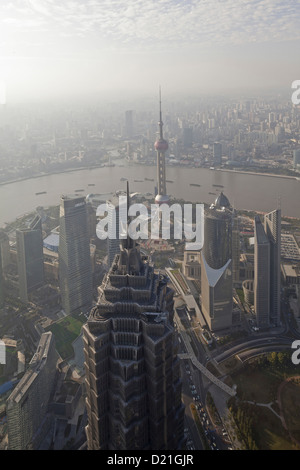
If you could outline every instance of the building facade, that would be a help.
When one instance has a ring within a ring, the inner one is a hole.
[[[269,327],[270,321],[270,244],[259,216],[255,216],[254,246],[254,309],[256,316],[258,327],[264,328]]]
[[[67,314],[80,310],[86,311],[91,307],[93,295],[92,290],[92,269],[90,257],[90,247],[87,220],[86,203],[85,197],[75,197],[61,196],[60,215],[59,255],[59,280],[62,303],[62,307]]]
[[[264,228],[270,244],[270,323],[275,326],[280,326],[280,306],[281,284],[281,269],[280,265],[281,261],[281,209],[277,209],[264,216]]]
[[[138,248],[131,239],[123,240],[121,252],[116,255],[110,270],[99,289],[99,299],[96,307],[92,309],[87,324],[83,326],[83,331],[86,377],[86,404],[88,419],[86,430],[88,450],[166,450],[182,449],[184,434],[184,408],[181,398],[182,385],[177,350],[178,346],[176,332],[173,325],[173,291],[168,287],[166,278],[161,273],[156,273],[148,258],[141,255]]]
[[[23,450],[36,449],[40,446],[41,441],[49,429],[49,418],[47,415],[49,400],[53,389],[56,371],[57,351],[56,353],[54,338],[51,332],[47,332],[42,334],[37,350],[30,363],[28,369],[7,400],[6,406],[8,429],[8,444],[9,450]]]
[[[43,239],[42,234],[41,218],[37,215],[31,222],[27,228],[20,230],[16,230],[17,254],[17,260],[19,280],[19,294],[22,301],[27,302],[28,300],[28,294],[33,290],[43,285],[44,277]]]
[[[205,211],[204,230],[204,243],[201,255],[201,305],[204,316],[209,327],[213,331],[229,328],[232,324],[233,296],[232,273],[232,209],[226,196],[221,192],[214,203]]]

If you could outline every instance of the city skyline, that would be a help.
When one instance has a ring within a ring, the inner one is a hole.
[[[153,89],[153,84],[161,84],[166,94],[179,92],[183,89],[189,92],[218,92],[222,90],[291,88],[291,83],[299,78],[295,56],[300,44],[299,28],[300,10],[295,0],[287,2],[264,0],[235,2],[231,0],[210,2],[165,0],[142,2],[136,0],[107,2],[94,0],[84,1],[76,0],[60,3],[55,0],[31,0],[27,2],[4,2],[0,7],[1,20],[0,51],[0,80],[1,84],[0,102],[32,100],[108,93],[121,95],[125,92],[148,92]]]

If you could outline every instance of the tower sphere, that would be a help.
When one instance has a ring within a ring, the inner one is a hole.
[[[158,139],[158,141],[157,139],[154,145],[155,149],[161,151],[166,151],[168,148],[168,142],[166,140],[162,139]]]

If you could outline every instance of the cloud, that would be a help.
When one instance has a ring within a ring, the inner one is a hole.
[[[24,1],[16,0],[15,3],[0,6],[0,12],[3,23],[10,22],[11,29],[27,31],[31,27],[45,25],[55,34],[59,30],[66,36],[80,34],[95,41],[113,44],[125,44],[135,50],[141,50],[145,47],[155,50],[162,50],[170,47],[181,48],[191,46],[202,47],[219,44],[244,44],[253,42],[286,41],[300,38],[300,11],[297,0],[292,0],[288,2],[276,0],[191,0],[184,1],[172,0],[68,0],[62,2],[55,0],[30,0]]]

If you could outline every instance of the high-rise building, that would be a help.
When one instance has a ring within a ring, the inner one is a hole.
[[[215,142],[213,145],[213,161],[214,165],[221,165],[222,161],[222,144],[218,142]]]
[[[107,242],[108,261],[107,263],[109,267],[112,265],[115,255],[120,252],[120,235],[122,232],[122,227],[120,223],[121,220],[126,220],[127,208],[127,204],[122,205],[119,198],[123,193],[123,197],[126,193],[118,192],[118,196],[116,195],[111,198],[111,199],[106,201],[108,212],[108,218],[109,226]],[[111,232],[114,231],[114,233]]]
[[[293,163],[294,169],[296,169],[300,170],[300,149],[297,149],[293,151]]]
[[[62,196],[60,207],[60,225],[59,248],[59,278],[62,306],[65,312],[69,314],[78,310],[88,310],[92,304],[92,269],[90,257],[90,246],[88,232],[86,201],[84,197],[74,197]]]
[[[201,303],[202,311],[209,327],[213,331],[227,328],[232,325],[233,296],[232,273],[232,208],[227,197],[221,192],[214,203],[205,211],[204,230],[204,243],[201,255]]]
[[[50,418],[47,412],[50,397],[53,389],[56,371],[57,351],[56,353],[54,338],[51,332],[46,332],[41,335],[40,341],[37,350],[32,359],[27,370],[18,384],[17,384],[7,400],[6,406],[8,430],[8,444],[9,450],[18,450],[37,449],[45,435],[49,430],[50,422]]]
[[[86,404],[88,419],[86,430],[88,450],[179,450],[183,447],[184,408],[181,398],[182,386],[177,348],[178,344],[173,322],[173,291],[168,287],[167,279],[161,273],[157,273],[147,257],[140,254],[139,247],[129,237],[122,241],[121,252],[116,255],[113,263],[99,290],[98,304],[93,308],[83,330],[86,377]]]
[[[258,327],[267,328],[270,323],[270,244],[259,216],[255,216],[254,235],[254,308]]]
[[[254,256],[254,308],[257,318],[257,323],[259,327],[266,328],[270,326],[280,326],[280,304],[281,282],[280,278],[281,274],[280,264],[281,258],[281,210],[277,209],[264,216],[264,224],[257,215],[255,218]]]
[[[5,230],[0,230],[0,249],[2,256],[2,267],[4,271],[9,266],[11,262],[10,255],[10,247],[8,234],[3,231]]]
[[[43,246],[43,242],[41,220],[40,216],[36,215],[27,228],[16,231],[17,253],[17,258],[19,281],[19,293],[22,301],[27,302],[29,293],[43,284],[44,280],[44,269]]]
[[[239,285],[240,283],[240,233],[239,218],[237,213],[234,209],[233,211],[232,224],[232,270],[233,284],[235,285]]]
[[[133,126],[133,110],[127,110],[125,113],[125,127],[124,132],[125,130],[125,136],[128,138],[132,138],[134,133]]]
[[[4,303],[4,279],[3,274],[2,261],[2,257],[1,248],[0,251],[0,307],[3,307]]]
[[[155,198],[155,203],[158,204],[169,203],[169,198],[167,194],[166,187],[166,177],[165,158],[165,154],[168,149],[168,143],[163,137],[163,127],[161,105],[161,92],[160,90],[159,95],[160,102],[159,103],[160,107],[159,120],[158,124],[159,126],[159,136],[154,145],[157,152],[157,194]]]
[[[281,209],[277,209],[264,216],[264,228],[270,244],[270,323],[276,326],[280,326],[280,304],[281,282],[281,269],[280,265],[281,257]]]

